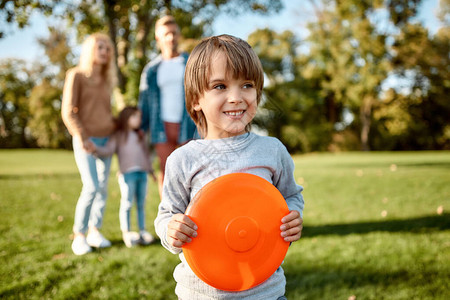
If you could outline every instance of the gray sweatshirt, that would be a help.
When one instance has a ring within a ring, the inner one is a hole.
[[[273,275],[259,285],[248,290],[237,292],[229,292],[216,289],[205,283],[195,275],[186,261],[181,248],[176,248],[169,245],[166,236],[168,223],[174,214],[185,212],[190,202],[201,188],[214,179],[227,174],[241,172],[257,175],[272,183],[281,193],[285,199],[290,210],[298,210],[302,216],[304,202],[301,192],[303,188],[295,183],[294,174],[294,164],[287,150],[277,138],[259,136],[253,133],[247,133],[236,137],[214,140],[194,140],[174,151],[167,160],[162,199],[157,217],[155,221],[155,228],[163,246],[171,252],[180,256],[181,262],[175,269],[174,276],[177,283],[175,292],[180,299],[275,299],[284,295],[286,281],[281,265]]]

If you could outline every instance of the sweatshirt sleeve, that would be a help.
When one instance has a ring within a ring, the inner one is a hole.
[[[181,248],[172,247],[167,240],[167,234],[168,224],[174,214],[184,214],[189,204],[190,194],[189,184],[185,178],[181,165],[181,161],[178,159],[181,155],[174,155],[175,151],[167,159],[163,190],[162,199],[159,206],[157,218],[156,218],[154,223],[156,232],[160,238],[162,246],[174,254],[178,254],[182,252]]]
[[[72,136],[81,136],[84,141],[87,137],[79,116],[79,109],[81,93],[81,85],[80,78],[76,70],[72,69],[66,73],[66,75],[63,92],[62,105],[61,112],[63,121]]]
[[[294,163],[290,155],[285,147],[280,142],[279,153],[280,160],[279,161],[280,166],[278,168],[279,172],[274,179],[274,184],[278,189],[286,200],[288,207],[290,211],[295,210],[299,212],[301,217],[303,218],[304,200],[302,195],[303,187],[297,184],[294,177]]]

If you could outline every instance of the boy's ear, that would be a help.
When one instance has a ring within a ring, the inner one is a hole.
[[[202,109],[200,105],[198,100],[195,100],[193,105],[193,109],[196,111],[201,111]]]

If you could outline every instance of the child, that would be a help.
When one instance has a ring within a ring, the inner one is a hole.
[[[119,215],[120,225],[124,242],[127,247],[131,247],[138,243],[147,245],[154,241],[153,236],[145,230],[145,203],[147,191],[147,173],[153,174],[147,142],[144,135],[140,130],[141,120],[141,111],[136,107],[129,106],[124,108],[120,113],[117,122],[117,130],[108,142],[104,147],[96,147],[95,153],[100,156],[107,156],[117,152],[120,170],[119,183],[121,194],[121,199]],[[130,231],[130,213],[134,198],[136,197],[139,234]]]
[[[256,114],[257,106],[261,98],[263,83],[263,71],[260,61],[249,45],[241,39],[227,35],[205,38],[192,52],[186,66],[185,77],[186,107],[203,138],[192,141],[173,152],[167,161],[162,200],[155,223],[155,227],[163,246],[173,253],[179,253],[181,262],[174,271],[174,277],[177,283],[175,292],[180,299],[240,299],[250,297],[254,299],[284,299],[286,280],[281,266],[263,283],[248,290],[237,292],[228,292],[215,289],[199,279],[190,268],[183,255],[181,247],[197,236],[197,225],[185,213],[190,201],[203,186],[217,177],[234,172],[245,172],[260,176],[275,185],[286,200],[290,211],[281,221],[280,234],[286,242],[293,242],[299,239],[302,231],[302,214],[304,203],[301,193],[302,188],[296,184],[293,176],[294,164],[287,150],[277,139],[270,137],[262,137],[250,132],[250,123]]]

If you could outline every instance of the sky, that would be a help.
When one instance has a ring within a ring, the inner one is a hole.
[[[246,40],[249,34],[258,28],[264,28],[268,27],[278,32],[289,30],[293,31],[298,37],[302,38],[306,37],[308,33],[305,27],[307,20],[311,13],[307,6],[308,1],[300,0],[283,0],[285,8],[279,14],[268,16],[262,16],[253,14],[249,15],[245,14],[237,17],[232,17],[225,15],[221,15],[214,20],[213,29],[213,34],[230,34],[239,37]],[[24,29],[10,28],[5,38],[0,39],[0,59],[9,58],[21,58],[30,61],[35,61],[40,59],[44,54],[44,50],[37,44],[37,38],[45,38],[48,34],[47,25],[52,24],[50,20],[37,14],[32,16],[31,25]],[[442,25],[435,16],[438,8],[439,0],[424,0],[420,12],[418,19],[433,35]]]

